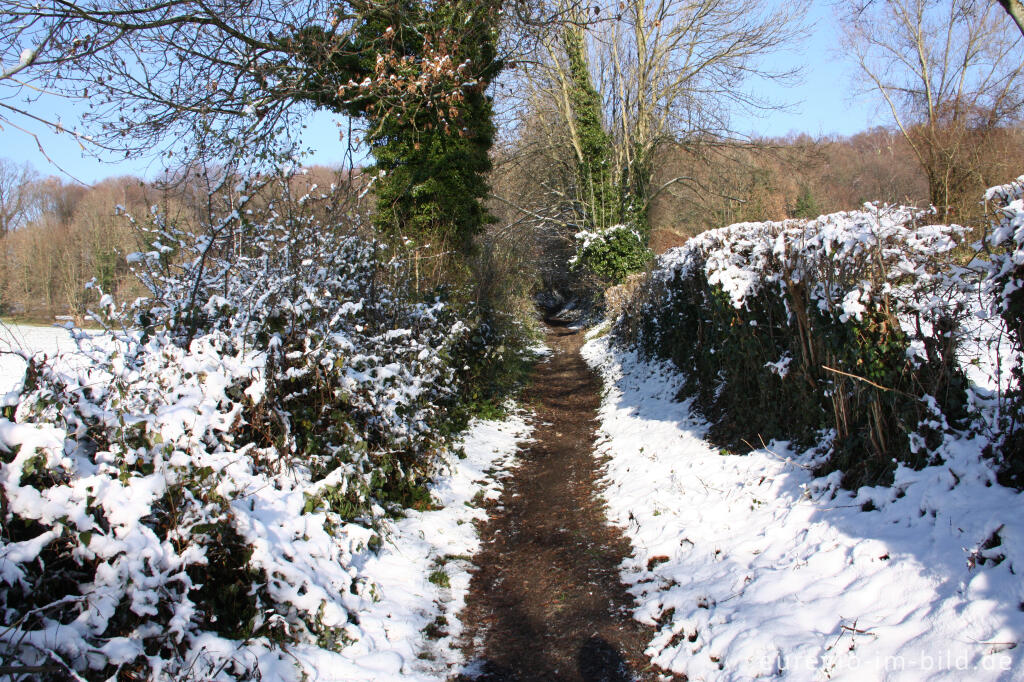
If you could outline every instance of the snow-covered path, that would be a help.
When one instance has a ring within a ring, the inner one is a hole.
[[[582,334],[563,325],[553,328],[547,339],[555,354],[535,367],[526,397],[531,401],[537,423],[533,441],[519,454],[520,463],[482,532],[484,547],[474,559],[476,566],[463,618],[466,628],[466,644],[473,660],[460,678],[494,682],[514,680],[640,682],[670,679],[651,669],[642,651],[655,630],[630,618],[631,599],[619,580],[618,566],[630,548],[621,533],[606,524],[603,509],[593,495],[599,468],[591,455],[600,383],[579,356]]]
[[[722,453],[704,440],[704,424],[674,398],[681,379],[672,368],[640,361],[634,354],[617,351],[600,335],[584,347],[584,357],[603,374],[605,386],[596,456],[609,458],[604,479],[610,521],[626,530],[635,554],[622,564],[622,575],[638,602],[635,617],[660,629],[647,650],[655,663],[698,680],[1024,680],[1024,522],[1021,495],[993,484],[993,472],[979,458],[976,444],[962,442],[946,447],[944,464],[916,472],[900,467],[893,488],[862,489],[855,495],[837,488],[837,476],[814,480],[805,461],[777,442],[743,457]]]

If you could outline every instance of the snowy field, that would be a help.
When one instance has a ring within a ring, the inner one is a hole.
[[[1024,521],[1021,495],[995,484],[994,472],[978,457],[982,442],[948,441],[941,453],[946,463],[916,472],[900,466],[892,488],[863,488],[855,494],[837,488],[839,474],[814,480],[804,459],[777,442],[746,456],[725,455],[704,440],[705,425],[674,397],[682,379],[673,367],[639,361],[635,354],[610,349],[607,335],[590,340],[583,353],[605,380],[597,456],[608,457],[604,492],[611,522],[622,527],[634,546],[634,556],[624,562],[621,575],[638,601],[635,618],[660,627],[647,652],[658,665],[685,674],[692,680],[1020,680],[1024,674],[1024,582]]]
[[[0,395],[9,392],[22,380],[26,362],[13,351],[43,352],[50,358],[59,353],[73,352],[76,348],[68,331],[62,328],[50,326],[19,325],[4,323],[0,323]]]

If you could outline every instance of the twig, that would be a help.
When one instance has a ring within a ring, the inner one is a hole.
[[[870,630],[864,629],[858,629],[856,626],[856,621],[854,621],[854,625],[852,626],[844,624],[840,625],[842,629],[856,634],[874,634]]]
[[[862,377],[823,365],[822,368],[828,371],[836,373],[868,384],[874,387],[887,392],[894,391],[894,389],[880,385],[866,378]]]
[[[53,665],[29,666],[6,666],[0,665],[0,676],[7,676],[16,677],[20,675],[25,675],[35,673],[53,673],[65,671],[65,668]]]
[[[789,464],[808,470],[813,468],[810,466],[796,462],[791,458],[787,458],[783,457],[769,448],[765,443],[762,436],[758,433],[758,437],[761,442],[761,448],[757,448],[745,439],[741,439],[742,442],[749,447],[752,451],[760,449],[777,459],[780,463]]]

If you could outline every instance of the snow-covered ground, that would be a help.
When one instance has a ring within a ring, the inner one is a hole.
[[[76,348],[68,331],[62,327],[23,325],[0,323],[0,395],[12,390],[22,380],[26,362],[15,351],[43,352],[51,358],[59,353],[73,352]]]
[[[464,459],[454,458],[451,473],[434,484],[432,491],[437,510],[419,512],[409,509],[405,518],[396,522],[381,552],[353,570],[373,583],[380,600],[359,614],[359,623],[353,632],[359,639],[337,654],[313,647],[293,651],[308,674],[315,672],[313,679],[324,682],[367,680],[444,680],[461,662],[461,653],[454,646],[463,628],[455,616],[464,604],[470,582],[469,559],[480,547],[475,521],[487,518],[481,502],[499,498],[504,479],[510,474],[520,444],[533,428],[519,415],[503,421],[474,421],[463,440]],[[281,679],[296,679],[295,670],[283,670]],[[275,679],[264,670],[264,679]]]
[[[605,384],[597,456],[608,457],[604,492],[611,522],[624,528],[635,550],[622,566],[622,576],[637,599],[636,618],[660,627],[647,652],[658,665],[687,675],[692,680],[1007,680],[1024,678],[1024,525],[1021,494],[994,484],[994,473],[979,456],[981,441],[947,442],[941,454],[946,463],[916,472],[900,466],[892,488],[863,488],[855,494],[837,488],[838,474],[820,480],[810,476],[807,459],[778,442],[744,456],[725,454],[704,441],[705,424],[674,398],[682,377],[670,366],[640,361],[635,354],[610,347],[608,336],[595,334],[584,349],[584,357],[603,374]]]
[[[520,443],[530,435],[531,427],[520,413],[502,421],[474,420],[449,460],[447,469],[432,485],[432,503],[427,511],[406,510],[404,518],[385,522],[384,543],[378,553],[364,549],[347,553],[352,563],[336,568],[349,574],[351,585],[359,587],[359,596],[352,596],[352,616],[344,627],[342,648],[336,652],[310,643],[291,645],[285,652],[256,643],[247,645],[211,636],[201,645],[230,659],[256,661],[263,680],[445,680],[450,670],[460,663],[460,653],[453,646],[462,629],[455,616],[463,605],[470,581],[469,560],[480,546],[474,521],[486,518],[481,502],[499,497],[504,478],[510,474]],[[75,346],[66,330],[54,327],[0,326],[0,350],[43,352],[54,361],[59,366],[76,366]],[[0,362],[0,396],[15,389],[22,378],[25,363],[17,354],[1,353]],[[295,529],[297,534],[313,533],[305,515],[294,514],[294,518],[267,521],[273,539]],[[374,532],[348,525],[342,532],[363,533],[348,539],[353,547],[363,545]],[[0,447],[17,434],[17,426],[0,418]],[[275,496],[273,511],[284,509]]]

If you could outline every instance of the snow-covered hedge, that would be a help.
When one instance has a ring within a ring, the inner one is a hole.
[[[608,456],[606,477],[609,518],[629,535],[636,554],[623,563],[622,577],[637,600],[636,618],[659,629],[646,651],[655,663],[692,679],[951,679],[996,680],[1019,678],[1024,554],[1024,528],[1019,511],[1024,475],[1021,388],[1021,292],[1024,285],[1024,177],[987,193],[998,220],[985,244],[960,244],[960,227],[927,225],[930,216],[910,209],[876,207],[803,221],[735,225],[700,236],[666,256],[618,322],[615,335],[595,338],[582,349],[607,382],[597,454]],[[705,441],[707,423],[690,412],[694,403],[712,417],[716,446]],[[750,452],[745,456],[722,456],[721,440]],[[625,340],[668,362],[644,360]],[[679,404],[679,393],[697,400]]]
[[[985,198],[993,206],[996,219],[987,243],[992,250],[990,277],[992,284],[992,312],[1003,319],[1017,354],[1012,369],[1017,385],[1011,393],[1012,407],[1005,412],[1001,426],[1005,434],[1003,446],[1001,482],[1024,489],[1024,366],[1022,362],[1024,343],[1024,176],[1020,176],[1014,182],[989,189]]]
[[[964,227],[927,224],[931,215],[911,208],[868,205],[862,210],[828,215],[811,220],[738,224],[704,233],[662,256],[642,296],[619,321],[619,335],[637,342],[646,353],[675,361],[689,379],[682,393],[697,396],[700,408],[714,425],[712,435],[732,447],[753,447],[772,438],[793,439],[807,446],[824,441],[831,443],[831,456],[825,470],[843,469],[848,486],[887,481],[897,460],[918,468],[928,463],[930,449],[947,429],[964,419],[968,396],[964,374],[956,359],[965,323],[979,307],[981,279],[974,270],[956,265]]]
[[[275,667],[292,668],[289,642],[338,649],[359,636],[359,611],[375,599],[374,586],[359,578],[356,566],[381,545],[379,518],[402,505],[430,506],[426,483],[447,460],[453,435],[465,425],[468,364],[487,328],[462,322],[471,313],[435,298],[419,301],[406,287],[401,263],[389,258],[385,246],[354,236],[350,226],[323,225],[274,203],[260,216],[245,212],[243,195],[198,238],[153,215],[153,249],[131,258],[154,295],[120,310],[103,296],[108,334],[78,336],[86,362],[54,364],[32,359],[22,388],[4,398],[0,434],[0,663],[54,667],[90,679],[253,679]],[[502,352],[517,352],[510,340]]]

